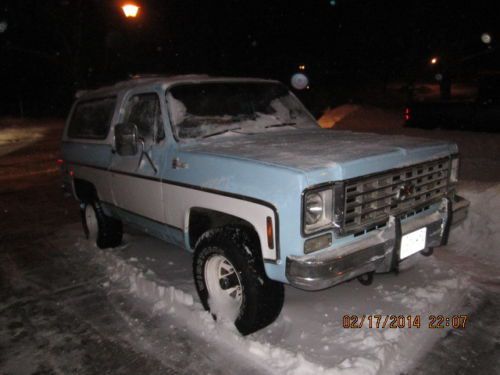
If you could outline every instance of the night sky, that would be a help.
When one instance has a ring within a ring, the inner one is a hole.
[[[119,1],[20,0],[5,2],[0,9],[0,47],[2,62],[0,66],[2,113],[17,113],[21,101],[24,110],[35,115],[64,114],[76,89],[94,87],[140,73],[176,74],[193,72],[226,75],[259,76],[277,78],[287,83],[299,64],[305,64],[307,73],[316,86],[332,84],[340,85],[351,84],[362,85],[369,81],[412,80],[424,74],[431,56],[437,56],[453,70],[463,72],[497,69],[500,60],[496,51],[497,39],[500,35],[500,2],[406,1],[317,0],[301,1],[246,1],[142,0],[134,2],[141,7],[138,19],[124,18]],[[481,35],[484,31],[493,37],[489,46],[481,42]]]

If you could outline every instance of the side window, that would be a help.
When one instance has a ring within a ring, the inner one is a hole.
[[[71,118],[68,130],[68,136],[72,138],[97,139],[103,139],[107,136],[115,107],[116,98],[105,98],[79,102],[76,106]]]
[[[151,143],[160,141],[165,137],[163,123],[161,114],[160,103],[158,95],[154,93],[149,93],[147,94],[141,94],[131,97],[127,105],[125,118],[125,122],[132,123],[138,127],[139,136],[143,138],[146,143]]]

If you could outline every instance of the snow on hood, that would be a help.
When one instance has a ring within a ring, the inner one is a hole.
[[[401,156],[400,160],[403,164],[414,151],[429,148],[445,153],[456,152],[456,146],[449,142],[394,135],[380,135],[369,133],[357,133],[346,131],[315,129],[309,130],[296,129],[248,134],[232,134],[219,137],[215,137],[186,145],[182,150],[187,151],[249,159],[307,171],[329,167],[355,160],[363,159],[391,153],[396,153]]]

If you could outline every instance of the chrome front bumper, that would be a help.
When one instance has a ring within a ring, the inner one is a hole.
[[[369,272],[388,272],[398,269],[401,236],[427,226],[427,233],[426,244],[427,248],[445,245],[448,239],[449,230],[467,217],[469,201],[456,195],[453,199],[447,198],[442,199],[439,209],[427,215],[423,215],[403,221],[397,217],[391,216],[385,227],[371,232],[361,238],[343,246],[330,251],[320,252],[298,257],[294,256],[287,257],[286,266],[286,276],[291,285],[307,290],[317,290],[324,289]]]

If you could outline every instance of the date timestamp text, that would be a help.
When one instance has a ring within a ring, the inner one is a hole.
[[[468,322],[468,315],[454,315],[450,316],[440,315],[429,315],[423,318],[421,315],[344,315],[342,323],[344,328],[350,328],[354,329],[361,328],[390,328],[394,329],[409,328],[418,328],[425,327],[433,329],[442,329],[446,328],[465,329]]]

